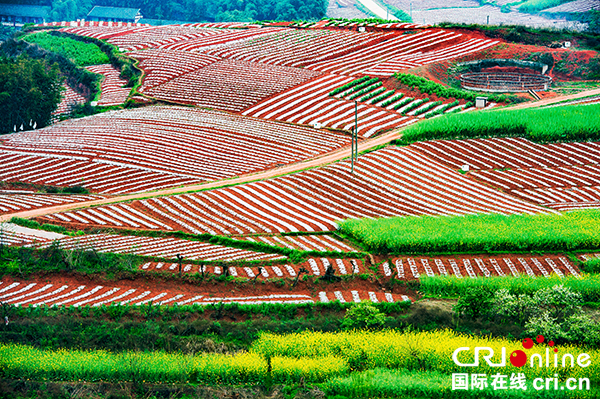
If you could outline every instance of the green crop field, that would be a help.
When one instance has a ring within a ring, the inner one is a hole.
[[[401,142],[406,144],[418,141],[441,139],[456,139],[519,136],[538,142],[599,140],[600,136],[600,118],[596,117],[600,114],[600,103],[595,105],[569,106],[539,109],[509,110],[493,110],[450,115],[442,118],[437,118],[413,125],[404,130]]]
[[[85,43],[77,40],[64,37],[57,37],[45,32],[41,32],[28,35],[23,39],[27,42],[38,45],[46,50],[58,53],[71,60],[78,66],[85,66],[110,63],[107,55],[99,49],[96,45],[89,43]]]
[[[598,248],[600,244],[600,209],[574,211],[562,214],[509,215],[491,214],[456,216],[438,216],[398,217],[375,219],[348,219],[340,223],[341,231],[359,241],[372,251],[392,253],[421,253],[444,252],[550,250],[572,250],[588,248]]]

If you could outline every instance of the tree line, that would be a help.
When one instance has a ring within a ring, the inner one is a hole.
[[[328,6],[328,0],[168,0],[164,1],[146,0],[47,0],[43,1],[29,0],[12,0],[13,3],[32,5],[42,5],[51,7],[50,19],[54,21],[65,21],[85,18],[88,12],[95,6],[107,6],[116,7],[139,8],[144,18],[165,20],[197,22],[252,21],[275,20],[287,21],[294,20],[314,20],[324,17]]]

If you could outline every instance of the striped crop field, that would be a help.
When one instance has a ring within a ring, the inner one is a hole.
[[[234,267],[232,266],[228,267],[229,274],[234,277],[267,279],[278,278],[294,278],[298,276],[300,269],[304,269],[304,274],[320,277],[324,275],[328,267],[333,267],[335,275],[342,276],[347,275],[347,276],[367,273],[363,260],[358,259],[309,258],[306,262],[295,264],[284,264],[272,266],[257,266]],[[225,273],[223,267],[209,264],[204,265],[188,264],[182,264],[182,273],[204,273],[217,275],[221,275]],[[179,272],[179,264],[171,262],[146,262],[139,267],[141,270],[153,272]]]
[[[25,210],[29,210],[70,203],[96,200],[106,198],[105,196],[91,195],[69,195],[47,194],[0,194],[0,214],[14,213]]]
[[[124,86],[128,83],[125,79],[120,78],[120,71],[116,69],[110,64],[104,64],[100,65],[97,65],[86,67],[87,70],[91,72],[103,75],[103,79],[101,85],[101,96],[98,102],[98,105],[103,106],[110,106],[123,104],[127,99],[131,90],[132,89]]]
[[[178,107],[147,107],[104,113],[85,118],[66,121],[47,128],[5,135],[0,150],[0,162],[4,165],[0,172],[0,180],[64,186],[81,185],[96,193],[122,193],[155,190],[161,188],[200,183],[209,180],[221,179],[271,168],[277,165],[293,163],[328,152],[349,144],[350,138],[339,134],[217,112]]]
[[[338,75],[323,75],[267,99],[244,110],[242,115],[301,124],[313,125],[317,123],[335,129],[351,130],[354,126],[355,116],[355,106],[354,102],[331,97],[328,94],[335,89],[356,79],[355,78]],[[369,137],[380,131],[404,125],[411,122],[409,117],[401,115],[394,111],[360,102],[358,106],[358,133],[364,137]]]
[[[57,109],[52,113],[54,120],[57,121],[59,116],[67,114],[71,111],[72,107],[78,104],[84,104],[87,100],[85,97],[76,91],[67,84],[63,84],[64,89],[61,101],[58,105]]]
[[[472,255],[428,257],[397,257],[380,265],[380,275],[402,279],[418,279],[422,276],[446,276],[451,275],[461,278],[475,278],[479,276],[489,277],[494,276],[507,276],[518,277],[523,275],[533,277],[544,277],[548,278],[553,274],[560,277],[571,276],[580,277],[579,269],[566,255],[554,254],[542,255],[538,256],[506,254],[504,255]]]
[[[107,285],[81,284],[74,282],[64,283],[59,280],[48,282],[36,282],[32,280],[22,281],[3,279],[0,283],[0,301],[17,306],[86,306],[95,307],[103,305],[131,305],[138,306],[152,303],[154,305],[205,305],[223,303],[235,303],[249,305],[269,303],[282,303],[295,304],[338,301],[343,302],[359,302],[367,300],[374,302],[397,302],[412,300],[405,295],[362,290],[339,290],[318,292],[314,297],[307,293],[291,293],[287,291],[253,295],[242,295],[236,294],[226,295],[179,289],[164,289],[149,287],[130,286],[124,281]]]
[[[246,240],[261,243],[292,249],[296,249],[304,251],[320,251],[355,252],[359,252],[360,250],[344,242],[329,235],[301,235],[297,236],[251,236],[245,237]]]
[[[164,83],[141,91],[146,95],[163,100],[234,112],[243,110],[255,104],[268,97],[302,83],[321,74],[310,70],[245,61],[224,59],[181,75]]]
[[[537,144],[522,138],[495,138],[493,139],[444,140],[416,143],[411,147],[450,167],[457,169],[466,165],[470,166],[468,176],[476,180],[496,187],[519,198],[547,207],[562,211],[600,207],[600,144],[593,142],[582,142],[543,144]]]
[[[358,50],[350,52],[344,55],[330,60],[314,62],[306,65],[307,68],[325,73],[350,75],[365,74],[380,76],[389,76],[402,69],[411,68],[431,63],[459,57],[494,46],[500,42],[497,41],[473,38],[459,33],[435,29],[430,29],[411,34],[401,34],[380,43]]]
[[[261,253],[243,249],[232,248],[208,243],[171,238],[128,236],[98,234],[65,238],[58,240],[59,246],[64,249],[140,255],[169,259],[177,259],[178,254],[187,260],[222,261],[251,261],[285,259],[284,255]],[[42,248],[48,247],[52,243],[44,243],[38,246]]]
[[[224,58],[295,67],[302,67],[309,63],[316,63],[323,60],[332,59],[349,52],[357,52],[386,40],[391,39],[396,35],[392,33],[384,33],[322,30],[304,30],[286,29],[272,34],[244,41],[229,44],[205,51],[206,53]]]
[[[173,229],[197,234],[204,233],[227,235],[264,234],[303,231],[330,231],[338,228],[336,221],[351,218],[373,218],[416,215],[457,215],[481,213],[522,214],[548,213],[546,209],[480,184],[408,146],[404,147],[390,147],[363,155],[355,166],[355,173],[351,174],[348,160],[331,165],[269,180],[195,193],[135,201],[130,204],[120,204],[121,213],[146,215]],[[74,211],[67,214],[57,214],[40,217],[39,221],[64,224],[80,228],[98,225],[87,218],[83,211]],[[131,227],[107,222],[103,227],[120,228]],[[105,212],[106,207],[91,208],[96,212]]]
[[[220,60],[220,58],[200,53],[193,53],[185,51],[157,49],[148,49],[143,51],[129,52],[128,56],[139,61],[138,67],[143,70],[144,76],[140,90],[145,91],[179,77],[187,73],[191,72],[209,65]]]

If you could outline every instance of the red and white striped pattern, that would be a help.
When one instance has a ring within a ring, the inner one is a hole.
[[[163,26],[155,27],[141,31],[137,31],[122,35],[111,37],[106,41],[126,51],[139,50],[149,48],[156,48],[165,45],[176,43],[187,40],[223,35],[228,31],[221,29],[200,29],[176,25]]]
[[[104,196],[90,195],[66,195],[44,194],[0,194],[0,214],[13,213],[21,211],[47,207],[63,204],[96,200],[104,198]]]
[[[302,83],[320,74],[308,70],[243,61],[233,60],[222,60],[211,64],[203,68],[197,69],[170,80],[163,84],[141,91],[145,94],[155,98],[185,104],[192,104],[197,106],[236,112],[253,105],[270,96]]]
[[[350,130],[354,127],[355,109],[354,102],[331,97],[327,94],[338,87],[350,82],[356,78],[336,75],[324,75],[271,97],[243,111],[241,114],[266,119],[311,125],[317,123],[336,129]],[[361,103],[358,107],[358,119],[359,133],[364,137],[369,137],[382,130],[400,126],[410,121],[407,117],[386,109]]]
[[[64,238],[59,240],[60,248],[71,250],[87,250],[100,252],[123,253],[145,256],[150,256],[168,259],[175,259],[178,253],[186,259],[211,261],[220,260],[232,261],[245,260],[243,261],[285,259],[285,255],[269,254],[242,249],[233,248],[195,241],[172,238],[146,237],[98,234],[92,235]],[[50,244],[42,244],[42,249]]]
[[[84,96],[77,92],[67,84],[63,84],[64,90],[62,94],[62,98],[56,110],[52,113],[54,121],[58,120],[58,116],[67,114],[71,112],[73,106],[77,104],[84,104],[87,100]]]
[[[145,107],[120,111],[108,112],[81,119],[72,120],[47,128],[7,135],[3,137],[4,144],[0,150],[0,180],[28,182],[61,186],[83,185],[92,191],[103,193],[120,193],[146,191],[173,186],[195,184],[208,180],[225,178],[270,168],[278,164],[289,164],[337,149],[349,143],[349,137],[311,128],[293,126],[218,112],[179,107]]]
[[[99,65],[89,66],[85,68],[91,72],[103,75],[104,77],[101,84],[101,96],[98,105],[105,106],[119,105],[124,103],[127,99],[132,88],[123,87],[128,83],[125,79],[120,79],[120,72],[110,64]]]
[[[200,53],[192,53],[183,51],[156,49],[148,49],[146,50],[129,53],[128,56],[140,61],[138,65],[144,72],[143,82],[140,90],[144,91],[156,86],[163,84],[171,80],[198,69],[202,68],[220,60],[220,58]]]
[[[108,286],[104,285],[48,283],[42,282],[0,281],[0,301],[17,306],[72,306],[76,307],[85,306],[95,307],[103,305],[131,305],[138,306],[152,303],[152,305],[191,305],[196,304],[203,305],[223,303],[237,303],[243,305],[274,303],[296,304],[333,301],[350,302],[370,301],[375,302],[397,302],[411,300],[406,295],[364,290],[324,291],[319,292],[315,298],[305,293],[275,292],[267,294],[242,295],[236,294],[213,294],[201,292],[188,292],[175,289],[164,290],[153,288],[131,288],[124,284]]]
[[[350,303],[354,302],[369,301],[376,303],[381,302],[393,302],[412,301],[408,296],[402,294],[398,294],[375,291],[353,290],[347,290],[345,291],[334,291],[330,292],[322,291],[318,293],[319,302],[324,302],[339,301],[343,303]]]
[[[319,251],[323,252],[327,251],[350,252],[357,252],[359,250],[329,235],[301,235],[297,236],[259,236],[245,237],[246,240],[256,242],[269,244],[270,245],[283,247],[291,249],[296,249],[304,251]]]
[[[390,262],[383,262],[380,267],[380,274],[387,277],[393,276],[404,280],[418,279],[422,276],[453,275],[459,278],[475,278],[479,276],[489,277],[494,276],[505,276],[518,277],[522,275],[533,277],[541,276],[548,277],[553,274],[560,277],[569,276],[580,277],[579,268],[569,259],[565,255],[550,254],[541,256],[521,255],[517,256],[508,254],[504,255],[457,256],[453,257],[448,256],[432,257],[421,257],[417,258],[409,257],[396,257]]]
[[[228,44],[234,44],[269,35],[281,31],[281,28],[269,27],[268,28],[254,29],[232,29],[230,30],[218,29],[219,33],[218,35],[209,35],[192,39],[183,40],[173,43],[161,45],[159,48],[168,50],[191,51],[193,52],[206,50]]]
[[[370,68],[363,71],[365,74],[377,76],[390,76],[402,69],[406,69],[442,61],[453,58],[461,57],[470,53],[480,51],[493,46],[500,42],[487,39],[469,39],[457,44],[423,53],[419,52],[411,54],[402,55],[375,65]]]
[[[478,41],[458,33],[441,30],[424,30],[417,33],[408,35],[398,34],[390,39],[331,60],[312,63],[306,65],[307,68],[327,73],[351,75],[366,73],[370,71],[377,71],[377,65],[391,61],[390,67],[400,60],[415,63],[420,65],[438,60],[446,59],[461,56],[497,44],[497,42],[489,41]],[[383,64],[379,73],[383,76],[389,76],[390,69]]]
[[[262,279],[293,278],[297,277],[300,268],[305,268],[309,275],[320,276],[324,275],[328,266],[332,266],[337,276],[346,275],[352,275],[366,273],[363,261],[359,259],[312,258],[301,264],[282,264],[270,266],[261,266],[261,270],[256,266],[230,266],[228,270],[230,275],[235,277],[250,278],[255,278],[258,274],[258,278]],[[222,266],[209,265],[182,264],[182,273],[194,274],[203,272],[208,274],[221,275],[225,273]],[[159,272],[179,272],[179,264],[172,262],[146,262],[140,266],[140,270]]]
[[[409,147],[389,147],[360,157],[355,166],[355,173],[350,175],[350,164],[348,160],[324,167],[274,179],[190,194],[144,200],[121,206],[152,216],[176,230],[191,232],[210,232],[214,234],[265,234],[300,231],[324,231],[337,229],[335,221],[348,218],[383,217],[409,215],[455,215],[481,213],[542,213],[548,210],[523,201],[480,184],[438,163]],[[83,228],[75,218],[82,210],[60,215],[71,220],[69,222]]]
[[[363,33],[348,31],[316,30],[308,29],[299,30],[295,29],[284,29],[272,34],[237,43],[229,44],[210,50],[206,50],[207,53],[225,58],[279,65],[301,67],[309,63],[313,64],[323,60],[335,58],[340,55],[353,51],[359,51],[365,47],[372,46],[393,36],[393,34],[385,33]]]
[[[0,244],[10,246],[29,246],[38,243],[46,242],[49,240],[47,238],[26,234],[19,232],[13,231],[8,227],[0,226]]]
[[[523,199],[559,210],[566,210],[596,207],[600,206],[600,143],[587,142],[583,143],[561,143],[541,145],[519,138],[498,138],[492,139],[457,140],[444,140],[418,143],[411,145],[417,150],[454,168],[458,168],[468,164],[470,168],[469,176],[476,180],[495,186]]]
[[[62,25],[53,25],[56,26],[65,26],[60,31],[77,35],[95,38],[105,40],[115,37],[147,31],[150,31],[155,28],[149,25],[139,24],[131,24],[131,25],[115,23],[103,21],[99,21],[96,25],[92,24],[85,24],[79,25],[76,23],[62,23]]]

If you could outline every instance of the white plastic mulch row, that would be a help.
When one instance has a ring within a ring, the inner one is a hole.
[[[122,287],[107,287],[99,285],[88,285],[48,284],[16,282],[10,283],[0,281],[0,301],[17,306],[86,306],[96,307],[103,305],[142,305],[151,303],[155,305],[186,305],[197,304],[204,305],[222,303],[257,304],[268,303],[282,303],[295,304],[321,302],[328,302],[336,300],[343,302],[359,302],[367,300],[374,302],[394,302],[411,300],[405,295],[368,291],[349,291],[319,292],[317,299],[305,294],[276,293],[263,295],[253,295],[241,296],[237,295],[217,296],[208,294],[155,291]]]

